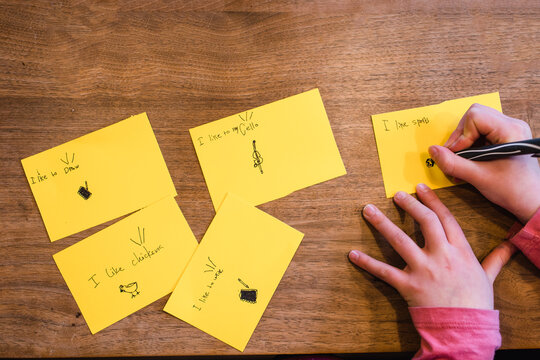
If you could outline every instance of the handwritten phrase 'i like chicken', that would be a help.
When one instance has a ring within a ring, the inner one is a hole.
[[[100,272],[92,274],[88,279],[89,284],[96,288],[100,285],[102,281],[113,278],[120,273],[127,271],[131,268],[135,267],[142,263],[152,259],[163,251],[164,247],[160,244],[155,247],[148,248],[146,244],[146,239],[145,228],[138,227],[138,233],[139,241],[133,240],[131,237],[129,240],[138,247],[137,251],[132,251],[132,256],[127,266],[115,264],[113,265],[107,266]]]

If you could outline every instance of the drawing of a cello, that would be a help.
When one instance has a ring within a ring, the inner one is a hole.
[[[253,140],[253,151],[252,155],[254,163],[254,167],[259,167],[260,173],[263,174],[262,164],[263,160],[263,159],[260,153],[257,151],[256,146],[256,142],[257,141]]]

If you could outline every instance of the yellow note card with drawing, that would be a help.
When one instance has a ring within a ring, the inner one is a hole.
[[[243,351],[295,253],[303,237],[301,233],[262,211],[248,204],[234,195],[228,193],[167,303],[164,310],[239,350]]]
[[[148,119],[145,112],[22,160],[22,164],[51,241],[57,240],[142,208],[166,197],[175,197],[176,191]]]
[[[488,106],[501,111],[499,92],[446,101],[440,104],[381,114],[371,116],[372,120],[386,193],[386,197],[391,197],[398,191],[415,192],[415,186],[419,183],[424,183],[434,189],[454,185],[437,166],[429,156],[428,149],[430,145],[443,145],[454,130],[467,110],[472,104],[477,103]]]
[[[93,334],[118,321],[164,296],[172,291],[181,274],[197,246],[197,242],[174,198],[170,197],[159,201],[127,217],[97,233],[61,251],[53,256],[58,267],[77,303],[90,329]]]
[[[190,129],[192,139],[215,209],[219,206],[226,193],[233,192],[253,205],[258,205],[287,195],[297,190],[346,174],[319,91],[315,89],[300,94]]]

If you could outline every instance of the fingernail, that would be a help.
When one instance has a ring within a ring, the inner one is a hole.
[[[375,213],[375,209],[374,205],[370,204],[369,204],[365,206],[363,210],[364,215],[370,217],[368,216],[373,216]]]
[[[426,185],[422,183],[418,183],[416,189],[420,192],[424,192],[428,191],[429,187]]]
[[[405,192],[401,191],[398,191],[394,196],[395,199],[400,200],[404,199],[406,195]]]
[[[433,157],[437,157],[437,156],[439,153],[439,149],[435,146],[430,146],[428,149],[429,154]]]
[[[359,260],[358,259],[360,255],[359,251],[355,250],[351,250],[349,254],[349,258],[353,261]]]

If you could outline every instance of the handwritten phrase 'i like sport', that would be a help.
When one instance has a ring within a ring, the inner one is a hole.
[[[238,115],[241,121],[233,126],[216,133],[209,134],[205,136],[201,136],[197,138],[198,144],[199,146],[203,146],[208,143],[215,142],[234,135],[239,135],[244,136],[252,132],[260,126],[258,122],[253,119],[253,112],[245,112],[247,113]]]
[[[146,247],[145,228],[138,227],[139,241],[136,241],[131,238],[129,240],[140,247],[139,252],[132,251],[131,261],[128,262],[129,266],[122,266],[117,264],[106,266],[101,272],[95,273],[88,278],[89,284],[96,288],[98,287],[102,279],[114,278],[116,275],[129,269],[135,267],[141,263],[151,259],[163,251],[164,247],[160,244],[156,247],[154,247],[149,249]]]
[[[422,119],[415,119],[410,121],[404,120],[406,121],[400,120],[383,120],[382,119],[385,131],[397,131],[404,130],[410,127],[420,127],[429,124],[429,118],[425,117],[420,118]]]

